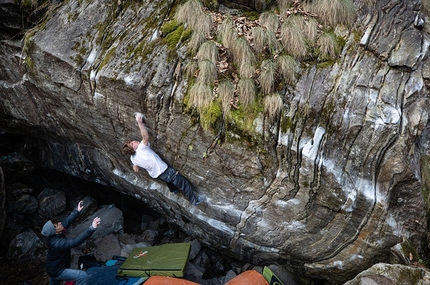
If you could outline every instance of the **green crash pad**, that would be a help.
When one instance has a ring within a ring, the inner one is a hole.
[[[134,248],[130,254],[118,270],[117,276],[141,277],[152,276],[162,276],[183,277],[185,268],[187,264],[191,247],[190,243],[174,243],[172,244],[165,244],[160,246],[156,246],[141,248]]]

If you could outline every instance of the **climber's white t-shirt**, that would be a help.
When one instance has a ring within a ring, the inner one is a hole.
[[[135,154],[131,155],[131,160],[133,164],[145,169],[152,178],[156,178],[166,170],[168,166],[150,147],[151,144],[145,145],[141,142],[136,150]]]

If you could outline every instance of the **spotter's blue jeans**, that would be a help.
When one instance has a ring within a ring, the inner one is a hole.
[[[84,270],[73,269],[68,268],[64,270],[63,271],[60,275],[55,278],[50,277],[50,285],[60,285],[61,281],[76,281],[75,285],[87,285],[87,274]]]

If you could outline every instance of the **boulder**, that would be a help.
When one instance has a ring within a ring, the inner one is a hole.
[[[37,198],[39,206],[38,209],[39,214],[47,219],[51,219],[55,217],[66,209],[66,197],[64,191],[60,191],[55,189],[45,188],[38,196]]]
[[[113,233],[122,233],[124,221],[122,212],[117,208],[113,205],[103,205],[98,207],[93,211],[82,216],[74,223],[68,228],[68,237],[72,238],[78,235],[91,226],[92,222],[95,217],[99,217],[101,221],[97,228],[95,232],[88,240],[95,240],[104,237]]]
[[[94,257],[99,261],[101,261],[105,262],[109,260],[114,256],[119,256],[121,252],[121,247],[118,239],[116,235],[112,234],[108,235],[94,241],[96,248],[94,253]]]
[[[30,214],[36,212],[38,208],[38,202],[36,198],[34,196],[26,194],[23,194],[19,196],[19,197],[14,203],[14,211],[17,213],[26,214]]]
[[[35,253],[39,250],[43,247],[43,244],[36,234],[32,231],[27,231],[19,234],[14,238],[10,244],[8,252],[8,259],[14,261],[20,260],[20,262],[26,261],[27,262],[41,257]]]
[[[359,274],[353,279],[345,283],[344,285],[387,285],[410,284],[430,284],[430,270],[420,267],[416,267],[397,264],[392,265],[383,263],[379,263],[366,270]]]
[[[13,152],[0,157],[0,167],[2,167],[4,175],[6,181],[10,184],[16,181],[20,178],[28,175],[36,171],[37,167],[32,161],[28,159],[21,153]]]

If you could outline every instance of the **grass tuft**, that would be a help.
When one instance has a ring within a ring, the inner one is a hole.
[[[259,16],[260,25],[264,27],[269,31],[276,32],[278,29],[279,23],[279,19],[277,15],[272,11],[265,11]]]
[[[266,40],[268,48],[272,55],[275,54],[282,49],[282,45],[278,40],[275,33],[271,31],[267,31],[266,34]]]
[[[326,32],[322,32],[317,41],[317,45],[321,59],[326,60],[331,59],[336,57],[339,51],[339,47],[334,34],[332,33]]]
[[[314,43],[317,36],[318,30],[318,23],[315,19],[311,17],[306,17],[308,18],[304,18],[303,25],[303,31],[306,36],[307,40],[312,43]]]
[[[230,80],[224,80],[219,83],[218,88],[218,93],[221,101],[222,109],[225,118],[227,117],[231,109],[231,105],[232,101],[234,98],[234,85],[232,81]]]
[[[197,82],[190,90],[190,94],[189,103],[192,107],[196,108],[199,113],[203,110],[204,107],[208,106],[213,99],[213,93],[211,87],[200,82]]]
[[[201,46],[197,54],[197,59],[201,61],[204,60],[210,60],[215,66],[219,58],[218,48],[216,45],[214,41],[205,41]]]
[[[236,62],[238,62],[239,66],[243,64],[254,65],[256,61],[255,55],[252,50],[247,40],[243,37],[239,37],[236,41],[232,51],[233,51],[233,56]]]
[[[292,57],[288,55],[280,55],[280,56],[276,58],[276,66],[279,73],[281,74],[288,84],[292,84],[295,82],[298,65],[297,61]]]
[[[194,31],[198,31],[204,34],[209,34],[212,26],[212,17],[204,12],[202,3],[198,0],[189,0],[179,7],[174,17],[179,21],[183,23],[187,23]]]
[[[240,63],[239,73],[242,79],[243,78],[251,78],[254,76],[256,68],[255,67],[252,63],[247,60],[247,57],[244,61],[243,59],[241,65]]]
[[[238,39],[238,35],[236,31],[233,29],[227,29],[223,35],[222,40],[223,45],[226,47],[229,53],[229,54],[233,54],[235,45]]]
[[[352,0],[320,0],[313,3],[309,6],[312,12],[317,15],[321,22],[325,25],[329,25],[335,27],[338,23],[346,26],[352,26],[356,18],[356,11]]]
[[[201,83],[205,85],[212,86],[217,78],[217,70],[215,65],[212,61],[208,60],[203,60],[198,62],[198,66],[199,72],[197,78],[197,82]]]
[[[254,101],[256,93],[254,80],[252,79],[247,78],[243,78],[239,80],[238,84],[238,88],[239,102],[244,105],[248,105]]]
[[[227,31],[225,30],[232,29],[233,27],[233,21],[231,17],[232,16],[227,16],[223,21],[222,23],[217,26],[217,33],[218,37],[222,38],[224,33]]]
[[[188,44],[188,48],[193,56],[194,55],[195,55],[199,49],[201,45],[205,42],[206,39],[204,35],[200,32],[195,31],[192,35]]]
[[[263,28],[257,26],[252,29],[253,46],[255,51],[258,53],[262,53],[263,52],[266,41],[265,36],[265,32]]]
[[[184,70],[185,76],[187,79],[191,79],[196,73],[198,69],[198,63],[195,61],[190,61],[185,65]]]
[[[271,93],[274,85],[275,73],[275,65],[273,61],[269,59],[267,59],[262,62],[260,69],[259,81],[261,89],[263,94],[267,95]]]
[[[268,119],[272,119],[279,115],[283,107],[283,102],[281,96],[277,93],[273,93],[264,97],[264,113],[270,118]]]
[[[300,59],[304,58],[307,54],[306,38],[304,34],[300,28],[302,24],[299,17],[293,17],[289,16],[284,22],[281,27],[281,39],[285,49],[288,53]]]
[[[289,8],[290,8],[293,3],[293,1],[291,0],[276,0],[278,6],[281,12],[281,13],[285,11]]]

